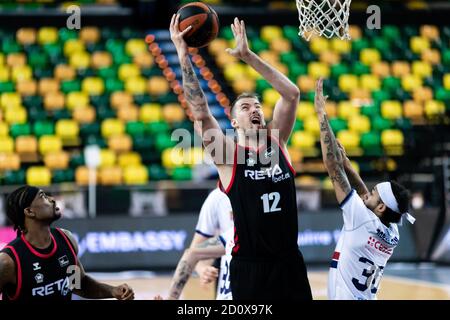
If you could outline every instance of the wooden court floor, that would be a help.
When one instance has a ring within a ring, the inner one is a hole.
[[[448,285],[434,283],[385,275],[382,280],[378,297],[379,300],[450,300],[450,286]],[[131,277],[122,277],[119,279],[113,274],[102,274],[101,280],[112,285],[117,285],[126,282],[134,289],[136,299],[143,300],[152,299],[155,295],[159,294],[166,298],[169,288],[171,279],[171,275],[159,275]],[[213,284],[206,287],[200,285],[198,278],[195,277],[190,279],[186,286],[181,299],[186,300],[209,300],[214,299],[215,295]],[[326,299],[327,285],[327,271],[321,271],[319,272],[309,272],[308,275],[313,293],[314,299]]]

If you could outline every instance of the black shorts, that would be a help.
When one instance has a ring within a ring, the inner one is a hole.
[[[266,300],[312,300],[312,294],[303,257],[300,251],[299,252],[280,258],[264,259],[260,259],[237,257],[232,258],[230,266],[230,283],[232,292],[233,300],[247,300],[251,299]]]

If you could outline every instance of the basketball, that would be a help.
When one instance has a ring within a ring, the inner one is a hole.
[[[188,46],[191,47],[201,48],[207,45],[218,36],[219,24],[219,20],[216,12],[209,6],[200,2],[195,2],[184,5],[176,12],[180,15],[179,24],[180,31],[184,31],[188,26],[192,26],[192,30],[187,33],[184,38]]]

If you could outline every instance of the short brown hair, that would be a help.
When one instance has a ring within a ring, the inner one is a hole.
[[[230,116],[234,115],[233,114],[233,111],[234,107],[239,100],[245,98],[254,98],[260,101],[259,95],[255,93],[244,92],[237,96],[235,100],[232,103],[230,109]]]

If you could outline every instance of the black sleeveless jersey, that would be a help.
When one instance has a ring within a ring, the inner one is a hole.
[[[16,286],[7,286],[3,292],[2,299],[23,301],[38,300],[40,301],[45,300],[58,301],[71,300],[72,292],[70,288],[71,280],[74,274],[74,269],[67,269],[71,266],[77,265],[77,258],[71,243],[63,231],[57,228],[51,228],[51,237],[52,243],[46,254],[41,250],[37,250],[27,241],[23,235],[17,238],[4,247],[2,251],[10,256],[13,260],[15,264],[16,276]]]
[[[286,157],[277,140],[271,137],[270,142],[256,150],[236,144],[232,179],[227,189],[221,188],[229,197],[233,210],[235,230],[235,245],[232,251],[233,257],[264,258],[274,258],[279,257],[297,252],[298,224],[295,181],[295,172]]]

